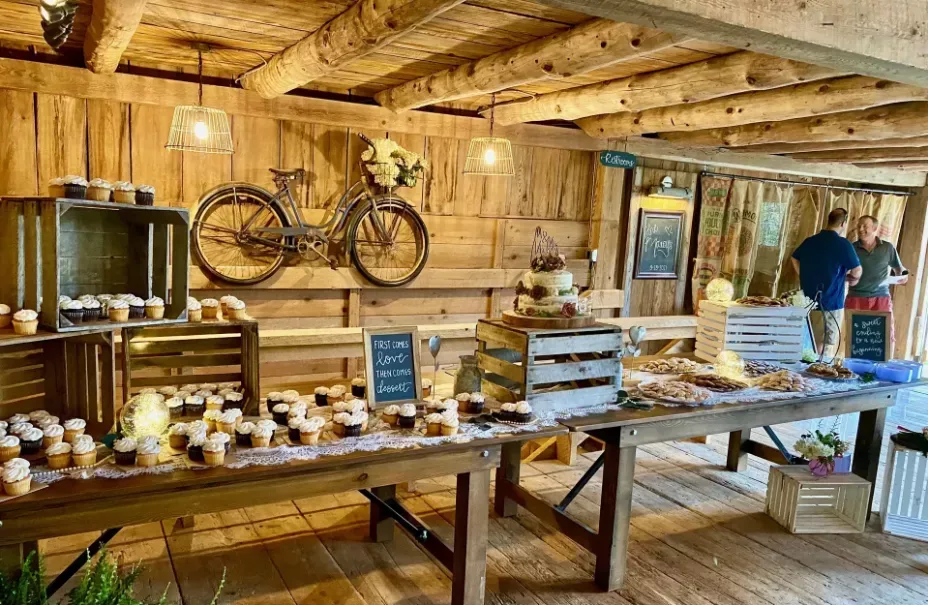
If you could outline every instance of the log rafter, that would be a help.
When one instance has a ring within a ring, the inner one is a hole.
[[[851,149],[867,149],[875,147],[887,148],[892,147],[928,147],[928,135],[911,137],[886,139],[875,141],[859,141],[855,140],[837,141],[818,141],[802,143],[775,143],[744,146],[732,149],[732,151],[771,154],[784,154],[823,151]]]
[[[890,161],[912,161],[917,160],[928,161],[928,147],[906,147],[884,148],[877,147],[868,149],[842,150],[796,153],[788,154],[791,158],[802,161],[811,162],[824,162],[855,163],[859,164]],[[879,146],[879,140],[873,144]]]
[[[92,15],[86,34],[83,48],[85,62],[88,68],[95,73],[114,73],[118,67],[122,54],[128,46],[142,18],[147,0],[93,0]]]

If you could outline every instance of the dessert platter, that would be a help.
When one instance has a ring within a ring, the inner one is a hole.
[[[778,307],[789,306],[784,301],[766,296],[746,296],[736,300],[736,303],[744,306],[763,307]]]
[[[751,378],[756,378],[783,370],[784,368],[778,364],[774,363],[757,360],[744,360],[744,376]]]
[[[689,383],[716,392],[733,392],[743,390],[749,387],[747,383],[712,373],[705,373],[701,374],[686,374],[681,376],[679,380],[682,382]]]
[[[646,362],[640,365],[637,369],[642,372],[646,372],[656,374],[682,374],[695,372],[701,369],[702,365],[689,359],[676,357],[665,359],[657,359]]]
[[[777,372],[765,375],[758,379],[755,385],[764,390],[801,393],[813,391],[814,387],[811,382],[798,373],[783,369]]]
[[[812,377],[835,381],[852,381],[858,378],[857,374],[839,364],[830,364],[818,362],[810,365],[806,368],[805,373]]]
[[[650,399],[689,406],[698,406],[704,404],[711,396],[711,391],[688,382],[676,380],[669,381],[657,381],[638,384],[638,390],[642,396]]]

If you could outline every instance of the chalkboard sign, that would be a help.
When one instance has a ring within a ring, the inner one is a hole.
[[[642,209],[639,222],[634,279],[676,279],[678,275],[678,262],[680,254],[680,245],[684,216],[683,212],[658,211]]]
[[[601,151],[599,155],[600,162],[603,166],[630,169],[636,167],[637,163],[637,159],[635,155],[629,153],[617,151]]]
[[[846,309],[845,329],[846,355],[853,358],[865,359],[873,361],[885,361],[890,358],[891,352],[890,328],[891,316],[889,312],[867,311],[861,311]]]
[[[417,403],[421,398],[421,388],[419,354],[420,341],[416,327],[398,327],[394,328],[372,328],[363,330],[367,387],[367,399],[371,408],[380,407],[388,404]]]

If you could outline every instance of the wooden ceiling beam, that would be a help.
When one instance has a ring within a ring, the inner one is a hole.
[[[728,128],[710,129],[692,132],[672,132],[659,134],[662,139],[693,146],[714,147],[732,147],[776,143],[798,143],[841,140],[868,141],[877,141],[881,139],[928,135],[928,102],[909,102],[863,110],[775,122],[763,122]]]
[[[911,161],[915,160],[928,161],[928,148],[922,147],[899,147],[895,148],[879,148],[848,150],[839,150],[815,152],[797,153],[788,154],[791,158],[802,161],[811,162],[832,162],[861,164],[890,161]]]
[[[118,67],[122,54],[128,46],[141,20],[147,0],[93,0],[91,20],[85,36],[83,49],[86,66],[94,73],[114,73]]]
[[[698,38],[830,67],[840,73],[855,73],[928,87],[928,64],[925,60],[925,49],[928,44],[928,3],[915,0],[825,0],[786,2],[782,0],[728,0],[707,2],[703,0],[538,0],[542,3],[599,17],[652,26],[657,23],[663,30],[692,35]]]
[[[465,0],[361,0],[311,34],[272,57],[267,63],[252,70],[241,77],[240,82],[244,89],[255,91],[264,98],[273,98],[334,71],[394,41],[399,37],[447,10],[461,3]]]
[[[594,19],[567,30],[445,70],[416,79],[376,94],[375,99],[381,105],[397,112],[482,94],[487,94],[541,80],[567,78],[660,50],[690,40],[684,36],[677,36],[645,27],[600,19]]]
[[[803,83],[769,90],[743,93],[691,104],[662,107],[634,113],[621,113],[583,118],[576,123],[591,136],[605,138],[660,132],[677,132],[729,127],[759,122],[778,121],[810,116],[864,109],[890,104],[911,101],[928,101],[928,89],[862,76],[851,76],[829,80]]]
[[[875,141],[819,141],[803,143],[778,143],[751,145],[733,148],[731,151],[772,154],[786,154],[808,152],[853,149],[901,147],[928,147],[928,135],[903,138],[883,139]]]
[[[897,170],[905,172],[928,172],[928,160],[918,160],[914,161],[893,161],[855,165],[855,166],[874,169],[880,169]]]
[[[635,112],[652,108],[698,102],[742,92],[769,89],[838,75],[832,70],[790,60],[747,52],[739,52],[677,67],[584,86],[499,105],[495,110],[495,119],[500,125],[557,119],[573,120],[589,116],[621,112]]]

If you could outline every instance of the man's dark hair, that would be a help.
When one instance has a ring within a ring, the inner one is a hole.
[[[847,222],[848,212],[845,208],[837,208],[829,212],[827,226],[830,228],[834,228],[843,226]]]

